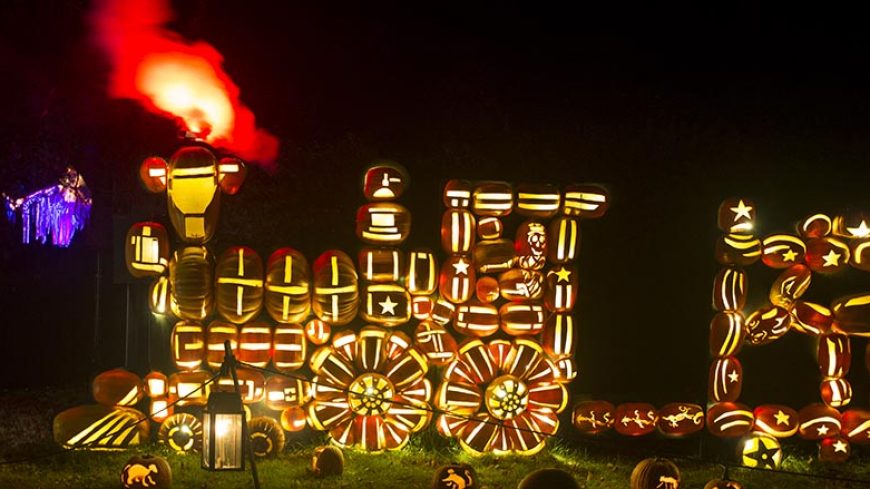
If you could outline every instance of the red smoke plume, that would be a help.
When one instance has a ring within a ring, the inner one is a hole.
[[[244,159],[269,165],[273,163],[278,151],[278,140],[267,132],[256,127],[253,113],[239,101],[239,89],[222,68],[223,57],[214,47],[203,41],[188,41],[163,26],[174,17],[167,0],[98,0],[92,18],[96,40],[109,57],[112,67],[108,88],[110,97],[134,99],[148,110],[177,120],[182,127],[214,146],[227,149]]]

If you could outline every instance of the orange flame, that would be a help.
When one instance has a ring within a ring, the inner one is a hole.
[[[229,150],[244,159],[270,165],[274,162],[278,148],[277,139],[267,132],[256,127],[253,113],[240,102],[238,88],[222,68],[223,57],[215,48],[202,41],[189,42],[163,26],[173,18],[167,0],[99,0],[92,18],[97,41],[109,57],[112,67],[108,90],[111,97],[134,99],[148,110],[177,120],[185,130],[215,146]]]

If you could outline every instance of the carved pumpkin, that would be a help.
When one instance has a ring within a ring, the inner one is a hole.
[[[154,193],[160,193],[166,190],[168,165],[164,159],[159,157],[149,157],[144,159],[139,168],[139,174],[140,180],[147,191]]]
[[[249,321],[258,316],[262,308],[264,293],[264,274],[262,262],[258,254],[251,248],[238,246],[230,248],[221,255],[217,262],[215,274],[215,294],[218,313],[226,320],[236,324],[241,324]]]
[[[841,463],[847,461],[851,454],[851,445],[846,438],[839,436],[834,436],[821,440],[819,443],[818,457],[820,462]]]
[[[498,281],[492,277],[486,276],[478,279],[475,285],[476,290],[475,292],[475,296],[480,302],[487,303],[491,303],[497,300],[500,296],[500,291]]]
[[[512,212],[514,204],[514,191],[511,184],[504,182],[482,182],[474,187],[472,197],[472,209],[475,215],[480,216],[505,216]]]
[[[823,377],[829,379],[840,378],[848,374],[851,364],[851,343],[849,337],[843,334],[835,333],[823,335],[819,338],[818,353],[818,360],[820,371]]]
[[[431,486],[432,489],[476,489],[480,488],[479,480],[475,471],[470,465],[462,464],[451,464],[442,467],[437,470],[433,478]]]
[[[681,480],[680,471],[674,463],[666,459],[654,458],[650,458],[642,461],[636,465],[632,472],[630,480],[630,489],[679,489]]]
[[[574,216],[586,219],[598,218],[604,215],[608,209],[610,201],[607,190],[603,187],[597,185],[587,184],[573,184],[565,187],[564,204],[563,202],[562,213],[567,216]]]
[[[741,313],[735,312],[720,312],[715,315],[710,324],[709,342],[711,355],[717,358],[722,358],[735,355],[740,352],[745,338],[744,319]]]
[[[485,337],[494,334],[499,328],[499,313],[497,308],[491,304],[485,304],[474,301],[471,301],[466,303],[458,305],[456,314],[453,326],[455,331],[461,334],[480,337]]]
[[[841,429],[841,415],[839,411],[833,408],[820,403],[815,403],[804,407],[798,412],[799,424],[799,434],[801,438],[808,440],[819,440],[828,437],[838,435]]]
[[[421,321],[415,329],[415,345],[420,351],[426,355],[430,363],[434,365],[441,366],[445,365],[454,359],[457,351],[458,346],[456,341],[453,337],[443,326],[431,321]]]
[[[307,425],[307,418],[304,408],[297,406],[292,406],[282,411],[280,418],[281,427],[286,431],[291,432],[298,432],[303,430]]]
[[[479,241],[474,245],[472,253],[474,265],[479,273],[497,273],[509,270],[513,265],[515,260],[514,249],[514,243],[506,239],[495,239],[493,240],[483,240]]]
[[[846,438],[850,443],[863,445],[870,444],[870,411],[863,409],[849,409],[842,413],[842,424],[840,434]]]
[[[870,336],[870,293],[862,293],[839,298],[834,301],[831,308],[833,315],[834,322],[833,324],[836,330],[850,335],[865,336]]]
[[[289,377],[276,375],[269,378],[265,384],[265,404],[268,409],[277,410],[283,410],[291,407],[304,405],[310,398],[310,392],[311,384],[298,377]]]
[[[756,346],[770,343],[783,336],[788,330],[791,324],[791,317],[788,310],[778,306],[768,305],[757,310],[748,316],[746,320],[746,324],[747,334],[746,338],[749,343]]]
[[[278,322],[290,323],[303,321],[308,315],[311,307],[310,272],[307,260],[300,252],[291,248],[282,248],[275,251],[269,258],[266,271],[264,301],[265,308],[271,318]]]
[[[516,189],[516,208],[517,214],[528,217],[545,218],[551,218],[561,209],[561,195],[557,186],[546,184],[519,184]]]
[[[517,229],[514,243],[517,266],[522,269],[529,270],[542,270],[546,264],[548,244],[545,224],[541,222],[535,221],[526,221],[520,225]]]
[[[434,298],[430,296],[411,296],[411,311],[412,317],[420,321],[425,321],[430,319],[435,302]]]
[[[403,265],[403,255],[401,251],[395,248],[386,248],[364,247],[360,251],[358,257],[358,263],[360,272],[363,278],[369,282],[382,283],[397,282],[403,279],[404,270]]]
[[[501,239],[504,229],[502,221],[497,217],[483,217],[478,220],[477,229],[478,237],[485,240]]]
[[[456,305],[444,298],[439,298],[434,302],[431,314],[431,319],[438,324],[444,326],[450,323],[455,316],[456,310]]]
[[[174,414],[174,407],[170,402],[169,397],[151,397],[149,404],[148,413],[151,419],[157,423],[161,423],[168,417]]]
[[[148,454],[143,455],[136,455],[129,459],[122,469],[120,476],[122,489],[159,489],[170,488],[172,484],[172,475],[170,467],[168,463],[164,458]]]
[[[760,240],[751,234],[734,234],[725,234],[717,240],[715,246],[715,258],[721,265],[748,266],[754,263],[760,258],[762,253],[761,249],[762,245]]]
[[[343,473],[344,461],[343,453],[339,447],[331,446],[322,446],[315,449],[312,461],[312,470],[314,474],[321,477],[332,476],[339,476]]]
[[[367,200],[372,201],[388,201],[396,199],[402,195],[409,184],[410,180],[406,169],[400,165],[396,163],[388,161],[381,161],[374,164],[367,169],[364,175],[363,182],[363,192]]]
[[[573,359],[569,356],[556,359],[554,363],[557,371],[555,381],[559,383],[568,383],[575,379],[577,375],[577,366]]]
[[[377,284],[364,284],[361,288],[360,294],[362,299],[362,304],[360,315],[364,321],[389,327],[394,327],[408,322],[411,317],[410,296],[403,286],[393,283]]]
[[[852,267],[865,272],[870,271],[870,240],[866,239],[853,242],[850,249],[851,258],[849,263]]]
[[[168,388],[168,377],[159,371],[153,371],[146,375],[144,382],[144,386],[147,397],[163,397],[167,395],[169,391]]]
[[[729,438],[743,436],[751,430],[754,424],[754,414],[748,407],[742,404],[730,402],[723,402],[712,405],[708,408],[706,417],[708,431],[715,436],[725,438]]]
[[[673,437],[683,437],[698,432],[704,428],[704,411],[702,407],[696,404],[690,403],[670,403],[661,407],[658,411],[658,416],[657,427],[659,432],[666,436]]]
[[[408,237],[411,227],[411,212],[399,204],[391,202],[376,202],[359,207],[356,218],[356,234],[359,239],[367,243],[382,245],[395,245],[400,244]]]
[[[213,320],[207,328],[207,345],[206,360],[209,367],[213,369],[220,368],[224,360],[225,354],[225,341],[230,341],[231,349],[233,352],[237,352],[238,346],[238,327],[230,323],[218,320]]]
[[[97,404],[95,405],[85,405],[65,410],[55,416],[53,423],[53,432],[54,440],[64,448],[98,449],[103,450],[119,450],[145,443],[149,440],[150,424],[144,414],[132,408],[112,407]]]
[[[456,208],[468,208],[470,204],[473,190],[473,185],[469,180],[454,179],[447,182],[444,187],[443,194],[443,202],[446,207],[451,209]]]
[[[280,324],[275,327],[273,338],[272,361],[274,367],[280,371],[285,372],[291,372],[296,370],[303,366],[307,357],[307,341],[304,329],[301,325],[295,324]]]
[[[239,331],[239,345],[237,356],[240,361],[259,367],[266,367],[272,357],[273,337],[273,330],[267,323],[254,322],[242,326]]]
[[[537,300],[542,298],[544,293],[544,277],[542,272],[515,268],[498,275],[499,289],[502,298],[509,301],[516,301]]]
[[[779,469],[782,459],[782,450],[778,439],[768,435],[759,433],[753,433],[748,435],[738,443],[738,453],[741,458],[742,465],[752,468]]]
[[[222,192],[228,195],[233,195],[237,194],[246,179],[247,171],[247,167],[243,161],[234,157],[225,157],[220,160],[218,167],[219,177],[219,185]]]
[[[640,436],[649,434],[655,430],[658,419],[658,413],[653,405],[646,403],[625,403],[617,406],[615,412],[614,428],[617,433],[629,436]]]
[[[328,342],[331,335],[331,329],[328,324],[318,319],[312,319],[306,323],[305,330],[305,335],[307,340],[314,345],[319,346]]]
[[[211,378],[211,373],[204,371],[191,371],[187,372],[179,372],[174,374],[169,377],[169,394],[171,398],[177,399],[177,406],[204,406],[207,401],[210,386],[202,387],[204,383]]]
[[[715,479],[708,482],[704,487],[704,489],[744,489],[744,486],[739,482],[726,479]]]
[[[812,274],[809,268],[803,265],[799,264],[791,267],[783,271],[775,281],[770,290],[769,297],[772,304],[788,310],[793,306],[794,302],[802,296],[810,285]]]
[[[714,360],[710,367],[708,387],[708,399],[712,402],[734,402],[739,398],[741,393],[743,380],[743,372],[741,363],[735,357],[727,357]]]
[[[802,240],[795,236],[784,234],[777,234],[766,237],[762,241],[762,262],[769,267],[779,269],[788,268],[796,264],[803,262],[806,251],[806,246]]]
[[[807,242],[806,263],[813,272],[824,273],[835,273],[845,269],[848,265],[850,258],[850,249],[848,245],[839,239],[831,237],[809,239]]]
[[[510,302],[502,305],[499,310],[499,314],[501,329],[506,333],[513,336],[532,335],[538,334],[543,330],[545,320],[547,316],[542,305],[531,303],[518,303]]]
[[[454,255],[445,260],[442,266],[439,278],[439,290],[442,297],[456,304],[466,303],[475,291],[476,272],[470,257],[459,255]]]
[[[285,436],[280,424],[272,418],[264,416],[252,418],[248,423],[248,431],[250,439],[251,447],[254,456],[263,458],[268,457],[274,457],[283,450],[285,443]]]
[[[188,413],[178,413],[167,418],[161,425],[158,432],[158,441],[176,452],[185,453],[193,451],[199,452],[202,448],[203,432],[203,426],[198,418]]]
[[[186,243],[195,244],[203,244],[210,240],[216,231],[219,219],[220,200],[218,164],[214,155],[206,148],[199,146],[187,146],[176,151],[170,159],[167,170],[167,196],[170,220],[179,237]]]
[[[463,254],[470,253],[475,242],[475,218],[467,209],[459,208],[447,210],[443,215],[441,226],[441,242],[443,250],[450,254]]]
[[[213,281],[213,261],[210,254],[205,247],[188,246],[175,252],[169,266],[169,277],[171,297],[170,307],[174,315],[181,319],[196,321],[201,321],[210,316],[214,308]]]
[[[870,237],[870,215],[862,211],[851,210],[833,217],[832,222],[832,234],[835,236],[848,239],[864,239]]]
[[[556,313],[550,315],[544,326],[541,341],[542,346],[545,352],[552,357],[572,356],[574,354],[576,330],[574,320],[572,315]]]
[[[769,404],[756,407],[754,411],[755,421],[754,430],[778,438],[786,438],[792,436],[797,433],[799,425],[799,417],[798,412],[793,409],[786,406],[778,405]]]
[[[242,402],[245,404],[251,404],[261,402],[265,397],[265,385],[266,381],[264,375],[258,371],[250,368],[240,367],[236,371]],[[213,390],[224,392],[234,392],[235,388],[233,378],[229,375],[218,378],[214,385]]]
[[[200,368],[205,357],[205,333],[201,324],[190,321],[179,321],[173,328],[171,335],[171,348],[173,361],[177,369],[187,371],[196,370]]]
[[[751,233],[754,227],[756,216],[756,206],[751,200],[739,198],[730,198],[723,201],[720,205],[718,211],[718,225],[719,229],[726,233]]]
[[[714,280],[712,300],[713,308],[717,311],[729,311],[740,312],[745,306],[748,286],[746,273],[742,269],[727,267],[720,270]]]
[[[818,304],[799,300],[794,303],[791,313],[792,317],[792,325],[794,329],[802,333],[814,335],[819,335],[827,333],[831,328],[833,321],[833,314],[830,309]]]
[[[563,216],[555,219],[550,222],[548,229],[548,258],[551,263],[558,264],[565,264],[575,260],[578,253],[581,239],[580,227],[578,221],[572,218]]]
[[[170,285],[169,278],[165,276],[160,276],[149,286],[149,307],[152,313],[159,315],[164,315],[170,312],[171,304],[171,297],[169,283]]]
[[[312,304],[315,315],[326,323],[337,326],[345,325],[355,318],[358,310],[359,295],[358,286],[358,277],[352,261],[344,252],[334,250],[323,253],[313,264],[314,290],[314,299]]]
[[[831,218],[824,214],[814,214],[804,219],[797,224],[797,229],[800,236],[806,239],[821,238],[829,235],[832,230],[832,222]]]
[[[851,402],[852,394],[851,384],[845,379],[840,378],[838,379],[829,379],[823,380],[820,387],[820,391],[823,402],[829,406],[836,408],[847,406]]]
[[[427,250],[420,249],[409,252],[408,263],[408,271],[405,285],[411,295],[431,295],[436,291],[438,284],[439,269],[434,254]]]
[[[607,401],[581,401],[576,404],[573,410],[572,417],[572,421],[575,428],[581,432],[588,434],[599,434],[609,430],[613,427],[615,419],[615,406]]]
[[[141,222],[135,224],[128,230],[125,241],[125,263],[130,274],[137,278],[162,275],[168,266],[169,258],[169,239],[168,232],[161,224],[154,222]]]
[[[579,489],[580,487],[571,474],[563,470],[555,468],[546,468],[534,471],[528,475],[521,481],[517,487],[519,489],[551,489],[557,487],[561,489]]]
[[[546,273],[543,300],[546,307],[549,311],[559,313],[565,313],[569,312],[573,309],[576,301],[579,284],[578,272],[573,268],[562,265],[557,268],[552,268]]]
[[[95,377],[92,383],[92,392],[94,399],[97,403],[109,406],[132,406],[138,403],[145,396],[142,379],[137,375],[122,368],[117,368],[103,372]]]

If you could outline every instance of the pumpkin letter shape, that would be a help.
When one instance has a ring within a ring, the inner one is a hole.
[[[359,303],[358,276],[352,260],[342,251],[332,250],[324,253],[313,263],[314,284],[315,288],[314,293],[313,309],[318,318],[330,324],[337,326],[342,326],[347,324],[356,317]]]
[[[574,216],[586,219],[598,218],[604,215],[608,209],[610,201],[607,190],[601,186],[589,184],[573,184],[565,187],[564,203],[562,209],[562,213],[567,216]]]
[[[172,481],[172,476],[170,467],[167,461],[161,457],[147,454],[145,455],[138,455],[129,459],[122,469],[120,477],[122,489],[161,489],[171,487]]]
[[[170,306],[174,315],[181,319],[196,321],[201,321],[210,316],[214,308],[213,281],[214,264],[211,256],[205,247],[185,247],[175,252],[169,266],[169,278],[171,297]]]
[[[196,322],[188,321],[179,321],[173,328],[171,335],[171,348],[174,362],[177,369],[187,371],[196,370],[201,366],[205,357],[205,333],[202,326]]]
[[[642,461],[636,465],[632,472],[630,480],[630,489],[679,489],[681,480],[680,471],[674,463],[666,459],[654,458],[650,458]]]
[[[253,249],[240,246],[228,249],[219,257],[216,268],[215,293],[218,313],[226,320],[236,324],[242,324],[255,318],[262,309],[264,293],[264,274],[262,262],[259,256]]]
[[[441,226],[441,242],[443,250],[450,254],[464,254],[470,252],[475,242],[475,218],[467,209],[450,209],[443,214]]]
[[[94,399],[97,403],[109,406],[132,406],[138,403],[144,396],[143,383],[139,376],[122,368],[118,368],[112,370],[106,371],[96,376],[92,383],[92,391]]]
[[[169,254],[169,237],[167,231],[161,224],[154,222],[141,222],[135,224],[128,230],[125,242],[125,260],[129,273],[136,278],[162,275],[168,266]]]
[[[558,264],[565,264],[572,261],[576,258],[579,248],[581,239],[581,235],[578,220],[565,216],[554,219],[548,227],[548,257],[551,263]]]
[[[556,215],[561,206],[561,195],[557,186],[546,184],[519,184],[516,189],[517,196],[516,205],[516,210],[519,215],[530,217],[545,218],[550,218]]]
[[[511,184],[504,182],[483,182],[474,187],[472,198],[472,208],[475,215],[480,216],[505,216],[512,212],[514,204],[514,192]]]
[[[271,318],[278,322],[290,323],[303,321],[309,314],[311,303],[310,286],[311,276],[307,260],[300,252],[291,248],[281,248],[273,253],[268,260],[265,283],[265,308]]]
[[[171,158],[168,165],[167,196],[170,222],[183,242],[193,244],[203,244],[210,240],[216,231],[219,219],[220,200],[218,164],[216,158],[208,149],[198,146],[190,146],[179,149]]]

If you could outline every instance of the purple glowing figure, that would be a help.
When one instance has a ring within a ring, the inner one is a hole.
[[[4,195],[7,217],[14,223],[17,213],[20,209],[22,224],[22,243],[30,243],[31,235],[44,244],[50,234],[52,244],[59,247],[68,247],[77,231],[82,230],[89,219],[92,202],[91,194],[82,176],[71,165],[60,179],[58,184],[38,190],[24,197],[12,199]]]

